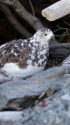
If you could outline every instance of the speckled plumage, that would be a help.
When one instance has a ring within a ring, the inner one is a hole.
[[[38,30],[34,35],[34,36],[30,38],[25,40],[21,39],[15,40],[8,42],[7,43],[0,46],[0,69],[1,69],[7,72],[7,74],[13,77],[13,78],[18,77],[18,78],[22,77],[23,78],[31,75],[39,71],[43,70],[47,62],[47,58],[49,49],[49,43],[48,43],[51,38],[54,37],[54,36],[51,30],[47,29],[41,29],[43,30]]]

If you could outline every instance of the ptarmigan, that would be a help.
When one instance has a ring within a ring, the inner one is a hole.
[[[49,49],[49,42],[52,37],[54,37],[54,36],[51,30],[49,29],[40,29],[42,30],[38,30],[31,38],[23,40],[23,39],[14,40],[6,43],[0,46],[0,70],[5,71],[10,77],[15,78],[23,78],[33,75],[33,74],[42,70],[44,70],[44,68],[47,62],[47,58]]]

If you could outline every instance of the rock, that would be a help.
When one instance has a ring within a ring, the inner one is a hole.
[[[60,56],[62,55],[64,57],[68,56],[68,55],[70,52],[70,50],[65,48],[57,48],[59,49],[55,49],[54,48],[53,53],[59,54],[57,55]]]
[[[22,112],[20,111],[16,112],[18,111],[13,112],[15,111],[10,112],[12,111],[9,111],[5,112],[0,112],[0,120],[3,121],[1,120],[6,121],[8,120],[9,121],[13,120],[11,121],[17,121],[22,118],[21,117]]]
[[[10,125],[57,125],[55,124],[60,125],[70,125],[70,104],[68,100],[65,104],[62,100],[61,97],[55,97],[53,98],[52,99],[51,103],[48,104],[50,105],[44,106],[38,105],[31,109],[32,108],[27,108],[29,109],[22,111],[24,112],[0,112],[0,125],[7,125],[5,124]]]
[[[65,73],[68,68],[68,70],[70,69],[70,65],[66,66],[68,65],[61,65],[63,66],[50,68],[49,69],[36,74],[36,75],[33,76],[25,80],[15,80],[7,82],[4,83],[0,85],[0,110],[7,109],[19,109],[23,103],[24,106],[24,104],[28,99],[33,98],[37,96],[37,97],[41,95],[43,93],[45,94],[47,91],[47,94],[50,87],[50,90],[53,90],[48,92],[50,92],[49,95],[50,96],[52,96],[56,90],[57,91],[58,91],[62,89],[63,87],[63,86],[67,85],[70,81],[70,77],[64,75],[67,73]]]
[[[7,112],[0,112],[0,125],[7,125],[5,124],[10,125],[19,125],[19,122],[22,118],[22,112],[13,112],[15,111],[11,112],[9,111]]]
[[[61,96],[62,99],[66,101],[70,101],[70,95],[68,94],[64,94],[66,95]]]
[[[61,63],[64,64],[70,64],[70,55]]]
[[[6,111],[0,112],[0,125],[38,125],[70,125],[70,75],[68,71],[70,70],[70,64],[64,63],[62,63],[62,65],[58,67],[48,68],[50,69],[41,72],[25,80],[15,80],[3,83],[4,84],[0,84],[0,110],[9,109],[15,109],[19,110],[20,106],[20,105],[24,105],[25,99],[27,102],[28,98],[39,96],[39,100],[45,93],[47,95],[44,100],[39,102],[37,101],[33,107],[31,109],[30,107],[25,109],[22,110],[24,111],[14,111],[8,112]]]

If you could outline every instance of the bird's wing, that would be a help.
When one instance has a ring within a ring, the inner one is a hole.
[[[7,63],[13,62],[14,63],[18,63],[18,65],[22,67],[23,65],[23,68],[28,58],[28,56],[27,45],[28,47],[27,43],[28,45],[27,40],[23,40],[19,39],[20,40],[13,40],[4,44],[0,46],[0,68],[3,67],[4,64]]]

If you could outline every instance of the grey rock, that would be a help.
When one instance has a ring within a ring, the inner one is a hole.
[[[25,98],[29,97],[33,96],[31,97],[37,96],[42,97],[45,93],[47,94],[47,98],[44,99],[44,100],[47,105],[43,105],[42,102],[36,103],[36,105],[32,108],[28,108],[20,112],[19,111],[7,112],[0,112],[0,125],[37,125],[70,125],[70,75],[68,71],[70,70],[70,64],[62,64],[62,65],[58,67],[54,67],[42,72],[38,73],[35,75],[25,80],[16,80],[8,82],[6,82],[0,85],[0,109],[2,109],[6,107],[14,107],[18,109],[20,104],[25,100]]]
[[[5,124],[12,125],[47,125],[45,124],[50,125],[69,125],[70,123],[70,110],[68,109],[69,105],[68,103],[66,104],[65,105],[62,101],[61,103],[61,100],[57,98],[56,100],[55,98],[55,102],[53,99],[52,103],[47,106],[36,106],[32,109],[28,109],[23,111],[24,112],[15,112],[17,113],[13,112],[10,112],[6,113],[8,112],[3,112],[1,116],[0,114],[0,123],[3,123],[0,125],[7,125]]]
[[[16,112],[18,111],[13,112],[15,111],[10,112],[12,111],[9,111],[5,112],[0,112],[0,120],[3,121],[1,120],[5,121],[9,120],[10,122],[12,118],[12,121],[17,121],[22,118],[21,114],[23,113],[20,111]]]
[[[70,55],[61,63],[64,64],[70,64]]]
[[[70,77],[69,76],[65,76],[66,72],[66,70],[69,70],[70,69],[70,65],[61,65],[63,66],[50,68],[48,70],[40,72],[41,73],[38,73],[35,75],[25,80],[15,80],[7,82],[4,83],[0,85],[0,110],[2,110],[4,108],[13,108],[18,109],[22,103],[25,103],[23,102],[27,99],[26,98],[32,97],[39,96],[43,93],[47,92],[48,94],[48,90],[49,88],[53,91],[50,91],[49,95],[50,97],[52,92],[52,95],[54,92],[55,91],[61,90],[63,87],[63,86],[67,85],[70,81]]]
[[[13,112],[15,111],[11,112],[9,111],[7,112],[0,112],[0,125],[19,125],[19,121],[21,121],[22,117],[22,112]]]
[[[63,57],[69,56],[67,55],[70,54],[70,50],[65,48],[57,48],[59,49],[54,49],[53,52],[59,55],[63,55]]]

